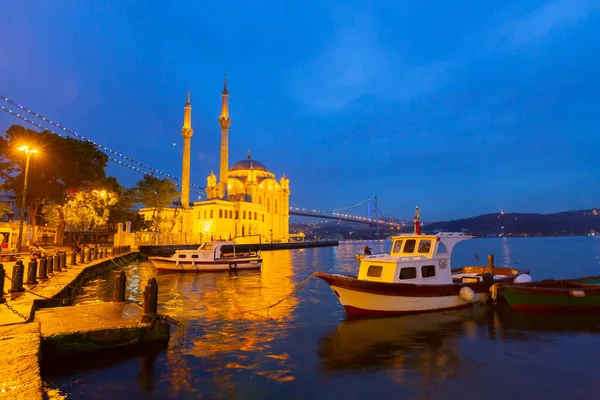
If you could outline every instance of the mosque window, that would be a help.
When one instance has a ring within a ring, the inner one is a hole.
[[[262,214],[262,221],[263,223],[265,219],[264,218],[264,214]]]
[[[221,209],[219,209],[219,218],[222,218],[223,216],[223,210]]]
[[[237,209],[235,212],[235,219],[239,219],[239,212]]]
[[[267,212],[270,213],[270,199],[267,199]]]
[[[278,203],[276,199],[274,202],[274,213],[277,214],[278,212]]]
[[[207,212],[208,211],[204,210],[204,219],[208,218],[207,217]]]
[[[257,212],[254,212],[254,220],[257,220]]]
[[[242,226],[241,233],[241,234],[243,237],[245,233],[245,229],[244,226]]]
[[[243,218],[241,219],[246,219],[246,211],[243,211]]]
[[[200,219],[201,219],[201,211],[198,211],[197,218]]]
[[[213,210],[210,210],[210,217],[212,220],[213,216]]]

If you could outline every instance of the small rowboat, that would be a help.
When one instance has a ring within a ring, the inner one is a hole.
[[[600,310],[600,284],[585,284],[580,282],[594,282],[585,278],[580,279],[564,280],[546,280],[539,282],[535,282],[515,284],[500,284],[499,288],[510,307],[515,310],[528,311],[577,311]]]

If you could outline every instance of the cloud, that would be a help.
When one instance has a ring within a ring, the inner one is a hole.
[[[507,26],[504,30],[504,36],[508,39],[510,47],[517,47],[542,38],[559,28],[574,25],[587,18],[593,13],[600,10],[600,3],[596,0],[557,0],[553,2],[545,4],[524,18]]]
[[[436,62],[422,65],[412,65],[402,54],[404,50],[401,44],[393,47],[382,45],[378,40],[376,19],[364,13],[353,17],[349,26],[339,29],[322,51],[312,59],[292,72],[292,91],[300,102],[317,112],[333,112],[342,110],[361,98],[373,98],[387,100],[412,99],[442,86],[448,78],[453,68],[457,67],[456,63],[441,60]]]

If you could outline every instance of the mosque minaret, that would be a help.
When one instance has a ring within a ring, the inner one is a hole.
[[[193,134],[193,131],[191,127],[191,111],[192,109],[190,101],[190,93],[188,89],[187,100],[184,109],[184,124],[181,132],[183,137],[183,156],[182,156],[181,203],[183,209],[187,209],[191,208],[189,195],[190,181],[190,164],[191,142],[191,138]]]
[[[227,79],[225,75],[224,80],[224,87],[222,94],[221,114],[218,120],[221,128],[220,162],[218,197],[223,199],[227,199],[228,187],[228,134],[231,123],[228,111],[228,100]]]

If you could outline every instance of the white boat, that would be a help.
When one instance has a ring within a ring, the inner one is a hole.
[[[527,271],[521,271],[510,268],[497,268],[492,265],[469,267],[451,270],[451,254],[456,244],[472,237],[459,233],[440,233],[433,235],[420,235],[420,229],[416,229],[414,234],[394,236],[390,253],[365,256],[360,261],[358,276],[335,274],[316,272],[315,276],[327,282],[348,314],[405,314],[456,309],[470,306],[488,299],[492,287],[496,282],[509,283],[515,281],[519,282],[532,281]]]
[[[259,252],[244,252],[236,251],[236,244],[232,241],[212,241],[205,243],[195,250],[177,250],[174,254],[169,257],[160,257],[156,256],[148,257],[150,261],[154,264],[158,272],[169,272],[173,271],[188,272],[213,272],[226,271],[253,270],[260,269],[262,264],[262,260]]]

